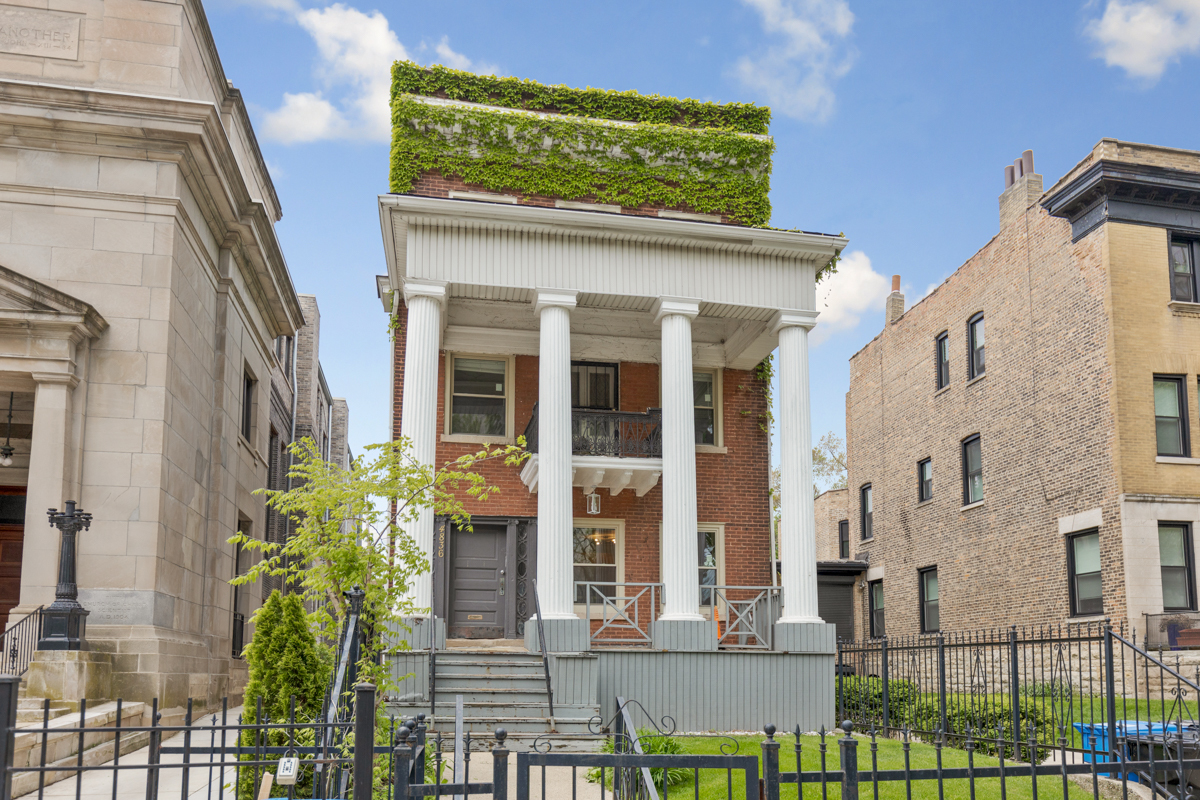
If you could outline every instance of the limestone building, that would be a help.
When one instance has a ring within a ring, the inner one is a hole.
[[[245,674],[234,654],[239,625],[259,603],[259,587],[235,592],[228,583],[239,558],[227,540],[239,528],[260,537],[275,527],[253,490],[280,480],[280,453],[292,435],[294,368],[291,339],[305,319],[274,230],[281,209],[242,100],[224,73],[199,0],[48,0],[35,6],[0,4],[0,293],[0,402],[13,410],[5,438],[15,450],[10,466],[0,467],[4,511],[0,609],[11,626],[54,599],[59,540],[46,521],[46,510],[75,499],[95,520],[79,539],[78,572],[81,602],[90,610],[86,638],[95,651],[112,653],[113,695],[177,706],[192,697],[204,705],[239,689]]]
[[[1007,170],[998,234],[933,292],[907,311],[896,285],[882,332],[852,358],[847,406],[848,520],[854,559],[867,562],[863,590],[856,593],[862,635],[894,635],[1019,624],[1113,619],[1155,639],[1166,631],[1164,619],[1196,616],[1195,527],[1200,521],[1200,445],[1196,444],[1200,325],[1196,264],[1200,231],[1200,152],[1104,139],[1048,191],[1033,168],[1031,151]]]

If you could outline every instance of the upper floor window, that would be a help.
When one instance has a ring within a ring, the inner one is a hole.
[[[604,410],[616,410],[618,405],[618,389],[617,384],[618,368],[616,364],[585,362],[571,362],[571,400],[573,408]]]
[[[717,445],[717,413],[716,372],[698,370],[693,372],[693,385],[695,420],[695,444],[700,445]]]
[[[938,575],[936,566],[919,572],[919,585],[921,620],[921,633],[933,633],[939,631],[939,606]]]
[[[869,620],[870,634],[871,638],[879,638],[885,636],[884,601],[883,584],[882,579],[868,583]]]
[[[293,348],[293,336],[282,335],[275,338],[275,354],[278,362],[285,375],[290,383],[291,377],[291,371]]]
[[[241,426],[241,434],[248,442],[253,440],[255,392],[257,382],[249,372],[245,372],[243,381]]]
[[[949,357],[948,332],[944,332],[935,339],[936,384],[936,388],[939,390],[949,385],[950,381],[949,366]]]
[[[867,484],[862,487],[860,494],[861,537],[864,541],[873,537],[873,493],[871,484]]]
[[[968,323],[968,380],[984,374],[986,366],[985,359],[984,316],[981,312],[971,317]]]
[[[920,503],[932,499],[932,463],[931,459],[927,458],[918,462],[917,468],[918,478],[918,499]]]
[[[980,436],[977,434],[964,440],[962,444],[963,486],[963,505],[969,505],[983,500],[982,460]]]
[[[1195,611],[1195,581],[1190,526],[1186,523],[1172,523],[1160,522],[1158,527],[1163,604],[1164,611]]]
[[[1186,457],[1189,453],[1188,430],[1188,418],[1186,410],[1186,385],[1183,376],[1172,376],[1156,375],[1153,382],[1157,454],[1161,456],[1181,456]]]
[[[1103,612],[1101,569],[1101,559],[1098,530],[1072,535],[1068,540],[1068,560],[1070,603],[1070,611],[1072,616],[1099,614]]]
[[[507,420],[507,360],[452,356],[451,383],[451,408],[449,416],[449,433],[501,437],[506,436]]]
[[[1196,278],[1196,269],[1197,255],[1200,255],[1200,242],[1178,241],[1172,241],[1170,248],[1170,262],[1171,296],[1173,301],[1196,302],[1200,299]]]
[[[839,559],[847,559],[850,557],[850,547],[849,524],[848,520],[841,520],[838,524],[838,537]]]

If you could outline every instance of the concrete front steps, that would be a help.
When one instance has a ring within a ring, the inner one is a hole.
[[[395,705],[390,710],[400,719],[408,719],[418,714],[425,714],[431,737],[440,732],[444,739],[454,734],[456,696],[463,696],[464,729],[475,738],[491,739],[497,727],[506,729],[510,749],[527,750],[538,737],[547,737],[555,750],[595,750],[604,738],[589,732],[588,723],[599,714],[599,705],[566,705],[555,702],[553,721],[549,714],[544,667],[540,655],[512,647],[471,649],[459,646],[437,652],[435,689],[436,716],[429,720],[430,705]]]
[[[14,767],[35,767],[41,764],[43,739],[45,739],[45,763],[48,767],[77,765],[80,746],[80,733],[70,731],[80,727],[79,703],[51,702],[50,721],[44,726],[44,699],[22,698],[18,705],[18,724],[15,736]],[[116,745],[114,732],[85,733],[83,737],[83,765],[91,766],[112,762]],[[110,728],[116,725],[117,702],[101,702],[84,710],[83,728]],[[122,703],[120,725],[134,727],[149,725],[150,707],[143,702]],[[39,778],[37,772],[18,772],[13,775],[13,797],[37,791]],[[122,755],[147,746],[150,738],[146,731],[121,735],[120,750]],[[74,771],[45,772],[45,786],[75,776]],[[164,717],[163,724],[170,724]]]

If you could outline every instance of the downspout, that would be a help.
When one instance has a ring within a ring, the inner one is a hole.
[[[292,391],[289,440],[287,465],[286,491],[292,490],[292,471],[294,455],[291,448],[295,441],[297,408],[298,404],[298,391],[296,379],[296,365],[298,345],[298,331],[295,331],[292,337],[293,341],[289,358],[290,366],[290,379]],[[284,521],[283,544],[287,543],[290,538],[291,526],[291,517],[285,514]],[[285,572],[284,595],[288,594],[289,586]],[[285,570],[288,565],[285,555],[284,562]]]

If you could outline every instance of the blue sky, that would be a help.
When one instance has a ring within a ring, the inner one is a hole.
[[[278,229],[298,291],[317,294],[322,313],[322,361],[331,389],[350,400],[353,448],[389,437],[387,321],[375,294],[373,277],[385,269],[375,196],[387,190],[387,66],[397,57],[558,83],[771,105],[777,150],[772,181],[773,225],[847,234],[851,242],[840,274],[826,286],[811,355],[814,439],[828,430],[843,435],[849,357],[879,331],[891,274],[900,274],[910,306],[996,233],[1003,167],[1031,147],[1048,187],[1105,136],[1199,150],[1200,0],[1059,0],[1055,2],[887,2],[863,0],[743,0],[637,3],[356,0],[334,4],[311,0],[208,0],[206,8],[227,75],[243,91],[285,212]]]

